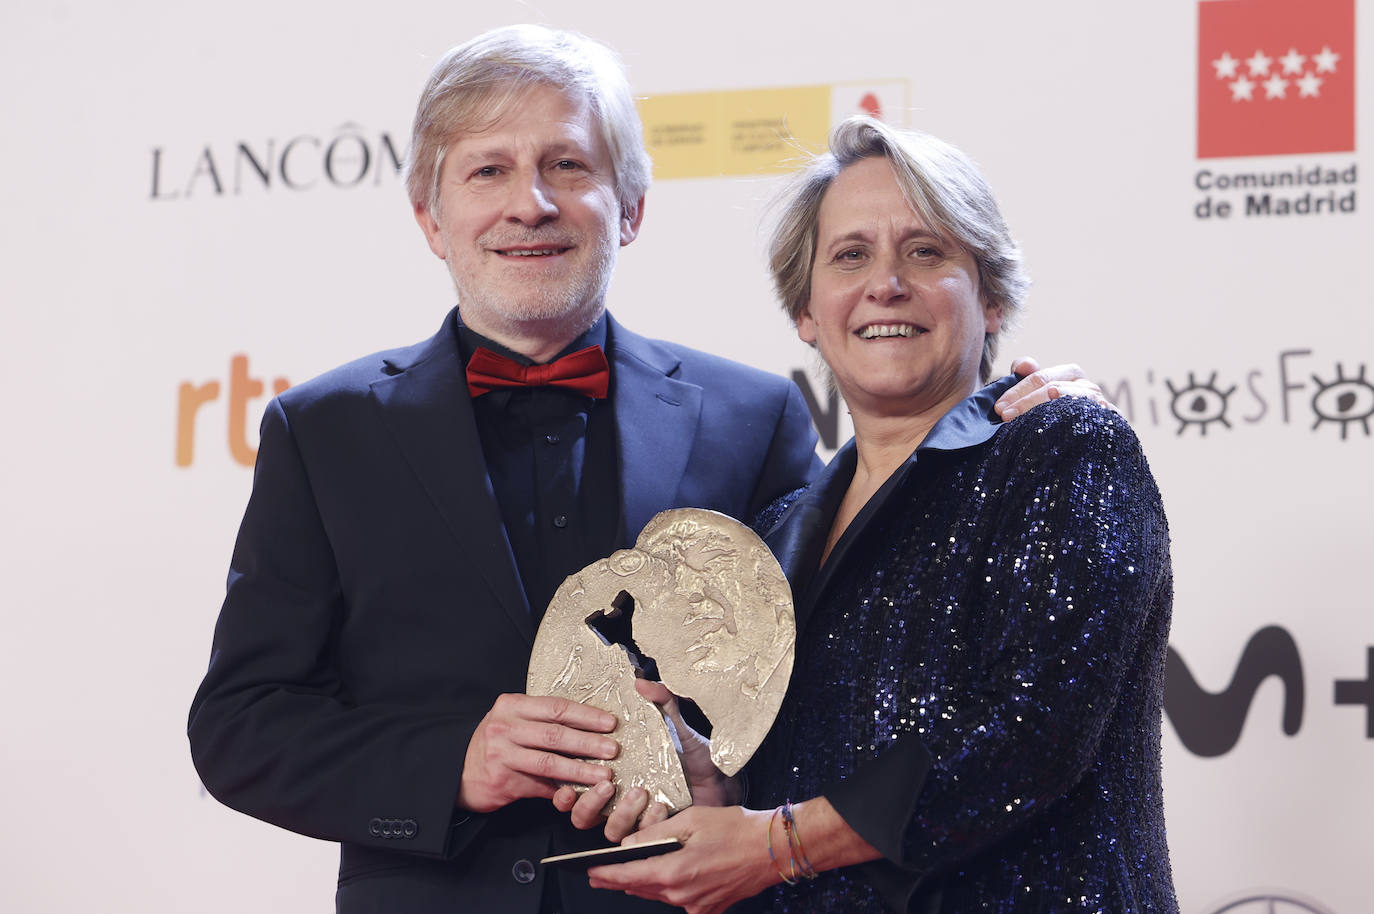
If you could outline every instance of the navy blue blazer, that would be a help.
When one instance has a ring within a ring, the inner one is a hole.
[[[546,872],[532,863],[556,848],[604,843],[598,832],[576,833],[545,800],[521,801],[489,815],[468,815],[454,809],[466,748],[476,725],[502,692],[523,692],[534,627],[479,445],[451,313],[437,334],[416,346],[370,355],[284,392],[265,410],[253,487],[235,548],[207,674],[192,704],[188,730],[194,762],[208,791],[227,805],[282,827],[343,844],[337,904],[340,912],[536,911]],[[773,498],[807,482],[819,469],[808,411],[796,386],[776,376],[666,342],[643,339],[610,320],[608,332],[621,497],[617,505],[626,547],[655,512],[678,506],[704,507],[748,520]],[[568,910],[647,910],[641,901],[587,889],[584,875],[560,883]]]

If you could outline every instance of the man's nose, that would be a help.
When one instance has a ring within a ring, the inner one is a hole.
[[[512,183],[511,195],[507,205],[507,219],[530,226],[540,225],[557,217],[559,212],[551,189],[541,174],[536,171],[530,175],[522,176]]]

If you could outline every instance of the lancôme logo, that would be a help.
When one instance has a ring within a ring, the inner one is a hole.
[[[1306,0],[1301,4],[1282,0],[1201,0],[1199,5],[1197,154],[1199,158],[1343,152],[1355,150],[1355,0]]]

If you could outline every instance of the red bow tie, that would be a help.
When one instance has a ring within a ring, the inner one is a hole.
[[[477,348],[468,362],[466,373],[470,395],[475,398],[493,390],[518,387],[554,386],[572,390],[594,398],[605,398],[608,390],[609,366],[601,346],[594,345],[546,364],[523,365],[483,347]]]

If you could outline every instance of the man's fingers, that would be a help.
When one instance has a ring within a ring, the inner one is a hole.
[[[1107,403],[1098,385],[1086,378],[1081,367],[1072,363],[1037,370],[1022,379],[1002,394],[995,405],[995,410],[1003,420],[1009,420],[1025,413],[1033,407],[1065,395],[1089,397],[1097,402]],[[1035,363],[1031,358],[1018,359],[1014,367]]]
[[[570,812],[570,820],[576,828],[586,830],[597,826],[605,819],[602,813],[606,804],[614,795],[614,785],[607,780],[579,793],[574,792],[577,800],[565,811]],[[562,788],[572,792],[571,788]]]
[[[520,694],[503,694],[497,701],[493,709],[494,713],[503,717],[550,722],[575,729],[603,733],[610,732],[616,727],[616,718],[609,712],[562,698],[547,696],[531,696]]]
[[[552,783],[568,783],[592,785],[612,779],[613,773],[605,766],[539,750],[516,748],[507,766],[514,771]],[[543,796],[552,797],[553,787]]]
[[[1119,412],[1116,407],[1106,396],[1099,385],[1089,380],[1083,379],[1075,381],[1057,382],[1052,386],[1057,390],[1055,396],[1075,396],[1089,399],[1097,404],[1113,410]]]
[[[580,797],[577,791],[568,785],[564,785],[557,788],[554,793],[552,799],[553,804],[560,812],[567,813],[574,809]]]
[[[1074,362],[1037,370],[1036,374],[1040,376],[1044,383],[1057,382],[1074,382],[1087,380],[1082,368]]]
[[[604,834],[610,842],[617,843],[636,830],[637,824],[649,803],[649,794],[642,787],[633,787],[625,792],[607,819]]]
[[[1038,369],[1032,373],[1024,376],[1015,384],[1001,395],[994,405],[996,412],[1005,420],[1010,419],[1024,412],[1032,406],[1046,401],[1049,395],[1044,391],[1049,383],[1049,378],[1045,370]],[[1023,359],[1016,364],[1028,363],[1033,364],[1033,360]]]
[[[508,724],[504,734],[508,741],[521,747],[544,750],[571,757],[611,759],[619,755],[619,744],[614,740],[604,736],[547,722],[533,721],[516,721]]]
[[[554,798],[561,783],[592,784],[612,778],[609,769],[583,759],[611,759],[619,754],[619,743],[604,734],[615,729],[615,717],[606,711],[558,698],[511,693],[500,695],[475,731],[467,749],[457,803],[465,809],[486,813],[521,798]],[[570,809],[576,798],[562,797],[558,801]]]

